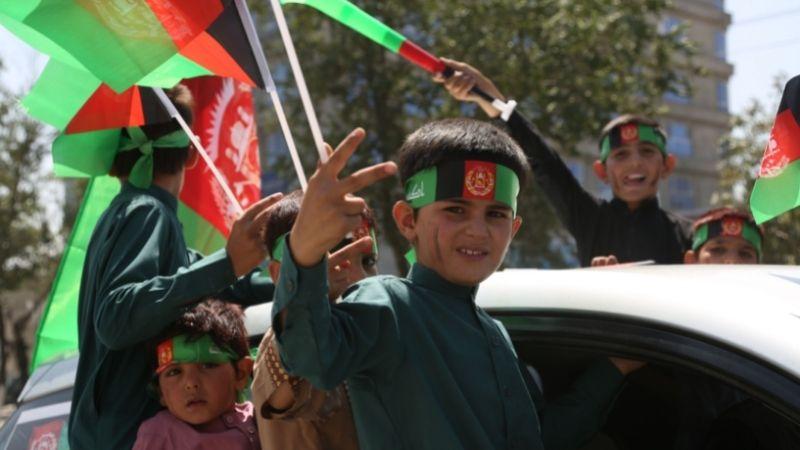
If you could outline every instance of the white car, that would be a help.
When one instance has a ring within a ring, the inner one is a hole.
[[[547,399],[557,399],[587,366],[612,355],[648,362],[647,366],[630,375],[598,434],[584,449],[626,450],[631,449],[800,449],[800,268],[784,266],[624,266],[561,270],[510,269],[496,273],[480,287],[476,301],[505,325],[515,345],[518,356],[531,368]],[[38,369],[20,396],[20,408],[0,432],[0,449],[26,449],[43,426],[65,420],[75,368],[74,358]],[[269,325],[271,304],[248,308],[246,322],[254,346]]]

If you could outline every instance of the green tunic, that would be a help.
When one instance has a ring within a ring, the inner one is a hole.
[[[147,394],[147,387],[152,378],[155,350],[151,340],[181,315],[185,307],[210,294],[240,303],[257,303],[271,300],[274,288],[270,281],[254,272],[238,281],[224,249],[200,260],[198,253],[187,249],[177,217],[177,198],[155,185],[144,191],[124,182],[122,189],[98,222],[88,246],[79,295],[79,361],[70,415],[69,436],[71,449],[124,449],[132,447],[139,424],[160,409],[157,397]]]

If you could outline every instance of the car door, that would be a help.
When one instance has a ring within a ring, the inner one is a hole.
[[[668,325],[619,315],[552,310],[489,310],[508,330],[520,359],[534,369],[546,399],[552,400],[568,391],[572,382],[591,365],[612,355],[645,361],[648,365],[629,376],[614,402],[602,419],[603,427],[584,448],[593,450],[724,449],[751,448],[800,449],[800,382],[798,378],[769,363],[759,356],[729,346],[706,335],[702,336]]]

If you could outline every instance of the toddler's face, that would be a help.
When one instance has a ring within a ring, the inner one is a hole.
[[[233,407],[236,401],[240,382],[237,372],[231,363],[216,364],[212,363],[177,363],[170,366],[160,374],[158,379],[161,396],[161,403],[176,417],[185,422],[195,425],[204,425],[214,420]]]

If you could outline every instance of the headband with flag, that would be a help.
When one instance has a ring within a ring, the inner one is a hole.
[[[130,173],[128,180],[134,186],[145,189],[151,185],[153,176],[153,152],[154,148],[184,148],[189,146],[190,139],[183,130],[177,130],[168,134],[155,139],[148,138],[142,129],[138,127],[130,127],[126,129],[127,131],[127,136],[123,134],[120,138],[119,152],[134,150],[138,149],[141,153]]]
[[[601,162],[605,162],[613,149],[629,143],[644,142],[648,142],[656,145],[663,154],[666,155],[666,137],[656,128],[649,125],[633,123],[627,123],[613,128],[602,140],[600,146],[600,156]]]
[[[486,161],[468,160],[442,162],[436,166],[425,169],[408,178],[405,184],[405,191],[406,199],[414,209],[420,208],[439,200],[458,198],[485,200],[494,200],[509,206],[515,215],[517,210],[517,199],[520,189],[519,178],[513,170],[503,165]]]
[[[738,214],[728,214],[700,224],[695,228],[693,240],[692,249],[696,251],[711,239],[722,236],[740,237],[744,239],[752,245],[760,258],[762,250],[762,236],[760,231],[754,221],[744,215]]]
[[[232,350],[228,348],[221,348],[214,343],[210,335],[206,334],[198,339],[192,340],[186,335],[177,335],[160,343],[156,348],[158,365],[156,370],[156,374],[160,374],[166,370],[171,364],[190,363],[209,363],[222,364],[237,361],[242,358]]]

